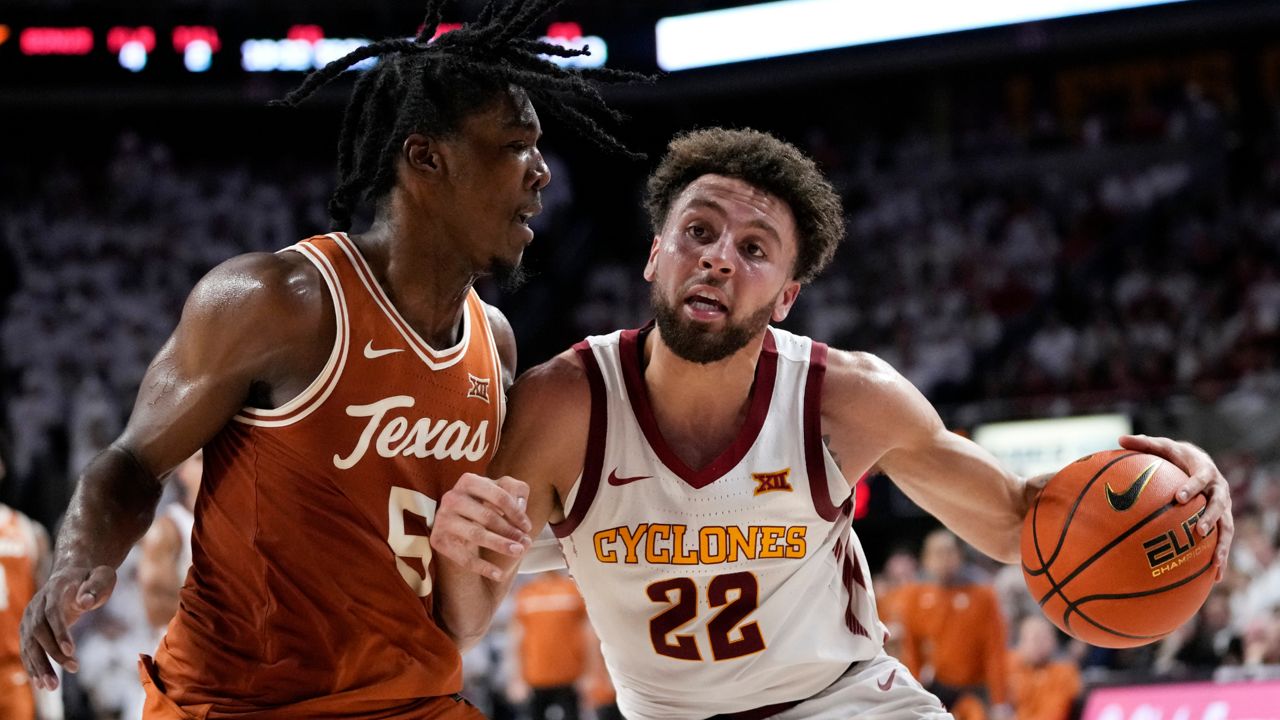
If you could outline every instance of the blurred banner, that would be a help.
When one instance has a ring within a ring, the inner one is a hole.
[[[1202,683],[1106,688],[1093,691],[1090,695],[1081,720],[1280,720],[1280,681],[1265,682],[1246,682],[1226,684]]]

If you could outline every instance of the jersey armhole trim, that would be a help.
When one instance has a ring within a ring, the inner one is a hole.
[[[585,368],[591,395],[590,422],[582,475],[573,493],[571,506],[566,508],[566,518],[558,523],[551,523],[552,532],[559,538],[567,537],[578,527],[592,504],[598,491],[602,473],[607,429],[607,397],[602,373],[590,343],[585,340],[575,344],[574,349]]]
[[[810,493],[816,513],[826,522],[836,522],[842,510],[832,502],[828,481],[824,443],[822,439],[821,416],[821,400],[828,348],[824,343],[812,341],[810,351],[810,356],[803,401],[803,443],[807,473],[810,485]]]
[[[337,279],[337,273],[327,256],[308,243],[299,243],[281,251],[296,251],[316,266],[329,290],[334,307],[336,326],[334,345],[325,366],[303,392],[278,408],[272,409],[245,408],[231,419],[244,424],[261,427],[282,427],[296,423],[310,414],[326,400],[335,388],[345,366],[349,342],[349,316],[341,285]]]

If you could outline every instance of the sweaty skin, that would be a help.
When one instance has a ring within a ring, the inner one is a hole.
[[[233,258],[216,267],[197,284],[186,301],[178,326],[149,366],[124,432],[84,469],[57,540],[52,576],[27,607],[22,626],[24,664],[36,688],[54,690],[59,684],[48,658],[74,672],[79,668],[69,628],[86,612],[105,604],[115,584],[115,569],[152,522],[166,472],[209,442],[242,407],[276,408],[302,392],[322,370],[334,343],[335,319],[329,292],[316,268],[297,253],[254,253]],[[443,137],[408,136],[399,155],[396,184],[377,206],[373,226],[364,235],[352,236],[380,284],[407,322],[430,344],[451,346],[460,326],[467,289],[496,266],[516,266],[532,235],[522,219],[539,211],[539,193],[551,177],[536,144],[542,132],[525,92],[513,85],[486,108],[465,118],[455,134]],[[505,318],[494,308],[486,308],[507,377],[515,368],[514,336]],[[440,582],[438,621],[454,637],[447,620],[459,600]]]

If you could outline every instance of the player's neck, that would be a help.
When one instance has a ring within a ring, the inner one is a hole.
[[[677,356],[662,340],[656,329],[646,337],[644,379],[660,430],[674,450],[692,467],[701,467],[731,443],[745,420],[763,337],[756,338],[736,353],[720,361],[706,364],[694,363]],[[688,444],[680,442],[681,438],[689,438]],[[687,446],[687,452],[681,452],[681,445]]]
[[[445,234],[425,222],[412,220],[410,214],[379,210],[368,232],[352,238],[368,263],[377,281],[405,320],[434,348],[452,346],[458,337],[466,294],[480,274],[456,252],[451,251]]]

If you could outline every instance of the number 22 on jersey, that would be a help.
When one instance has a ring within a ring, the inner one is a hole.
[[[739,658],[764,650],[766,646],[758,622],[743,623],[758,607],[758,582],[750,571],[713,576],[707,587],[707,598],[710,608],[721,608],[706,624],[712,658],[717,661]],[[697,637],[675,632],[695,619],[698,613],[698,586],[687,576],[651,583],[646,590],[649,600],[670,605],[650,620],[650,638],[657,654],[682,660],[699,661],[703,659]]]

